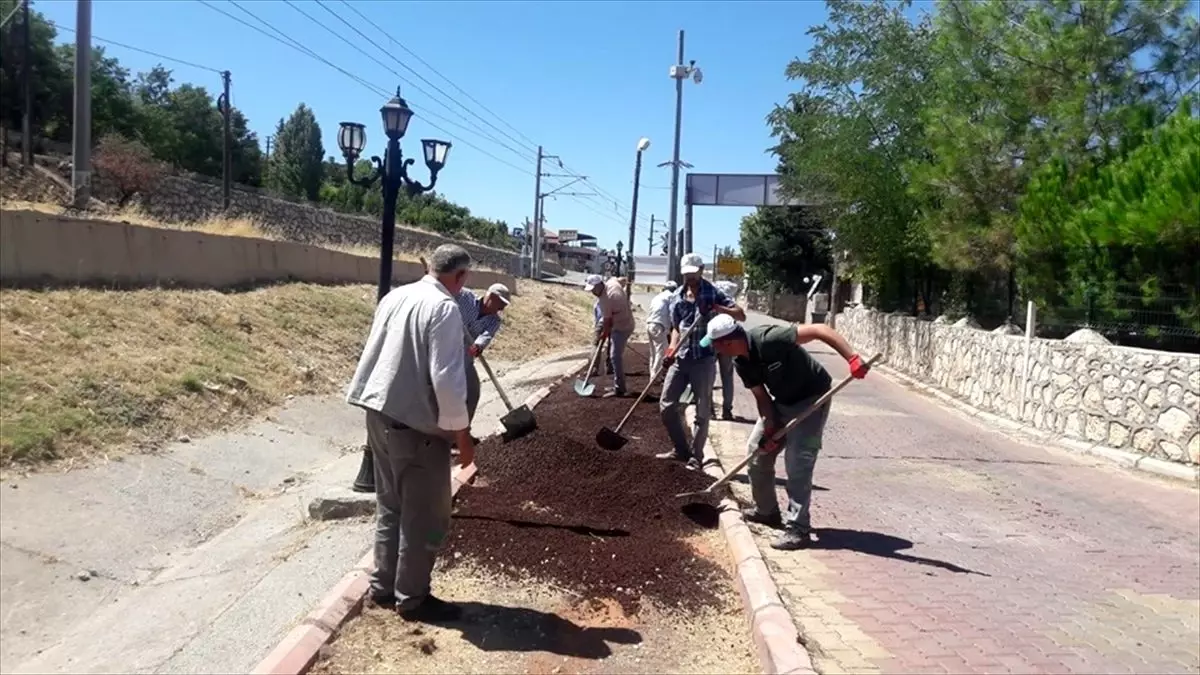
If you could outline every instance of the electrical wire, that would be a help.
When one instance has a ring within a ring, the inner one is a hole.
[[[328,60],[309,48],[302,45],[245,8],[240,6],[233,0],[228,0],[228,2],[265,25],[269,26],[283,37],[278,37],[218,7],[206,0],[196,0],[200,3],[238,23],[326,65],[341,73],[370,91],[384,97],[390,96],[392,92],[378,85],[365,80]],[[430,126],[442,132],[452,139],[475,150],[499,163],[526,175],[534,175],[531,170],[516,165],[495,155],[431,122],[426,122]]]
[[[158,58],[170,62],[186,66],[219,74],[223,73],[223,70],[162,54],[156,52],[100,37],[93,34],[91,38],[93,41],[107,44]],[[46,20],[50,25],[56,29],[76,33],[74,28],[63,26],[52,21]]]

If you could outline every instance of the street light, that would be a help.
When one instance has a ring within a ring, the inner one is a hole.
[[[338,144],[346,161],[348,182],[366,188],[380,180],[383,193],[379,279],[377,300],[381,300],[391,289],[393,252],[396,210],[399,192],[402,187],[409,198],[433,189],[440,171],[444,166],[452,143],[431,139],[422,139],[425,164],[431,173],[428,186],[410,178],[407,170],[416,160],[403,158],[400,143],[414,114],[400,94],[398,87],[396,95],[380,109],[385,134],[388,139],[385,155],[382,161],[377,155],[370,158],[376,167],[370,176],[359,178],[355,176],[355,166],[366,145],[366,132],[363,124],[352,122],[341,123],[338,135]],[[365,446],[358,476],[352,488],[360,492],[375,492],[375,484],[372,455],[369,446]]]
[[[650,147],[650,139],[643,137],[638,141],[636,148],[635,171],[630,223],[628,248],[629,264],[627,268],[627,275],[633,280],[633,270],[634,240],[636,232],[636,225],[642,156],[643,152]]]

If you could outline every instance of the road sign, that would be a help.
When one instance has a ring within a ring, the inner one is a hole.
[[[558,235],[559,243],[565,243],[578,240],[578,231],[573,229],[560,229]]]
[[[742,258],[738,257],[723,257],[718,257],[716,265],[717,273],[724,276],[733,277],[741,277],[744,273],[744,262]]]

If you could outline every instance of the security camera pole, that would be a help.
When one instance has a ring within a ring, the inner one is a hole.
[[[679,179],[679,169],[683,164],[680,160],[680,149],[683,87],[683,80],[692,78],[698,85],[702,79],[700,71],[695,65],[695,60],[684,66],[684,57],[685,33],[680,29],[678,40],[678,51],[677,64],[670,67],[669,75],[676,83],[676,100],[673,157],[670,163],[672,167],[671,192],[671,200],[669,216],[668,257],[668,277],[677,280],[679,276],[678,259],[682,252],[676,250]]]

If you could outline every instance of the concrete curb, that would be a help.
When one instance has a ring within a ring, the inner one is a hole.
[[[734,577],[747,617],[752,638],[763,674],[815,675],[816,671],[806,648],[801,644],[799,630],[784,604],[774,581],[749,528],[745,523],[736,500],[726,497],[720,504],[719,523],[734,565]],[[705,450],[705,472],[717,480],[724,474],[720,459],[710,445]],[[694,420],[694,409],[688,407],[686,415]]]
[[[251,675],[304,675],[315,663],[321,650],[347,622],[360,614],[369,588],[369,575],[373,567],[373,552],[368,552],[322,599],[316,609],[311,612],[251,671]],[[525,400],[524,405],[532,409],[549,395],[553,389],[587,367],[582,363],[578,368],[536,391]],[[455,467],[451,477],[452,497],[475,477],[477,469],[475,463],[465,467]]]
[[[1041,443],[1055,445],[1070,452],[1098,457],[1124,468],[1148,473],[1164,478],[1190,483],[1200,488],[1200,468],[1150,457],[1096,443],[1092,443],[1033,428],[1029,424],[1012,420],[980,409],[886,365],[876,365],[872,370],[938,401],[969,417],[1012,433],[1027,437]]]

